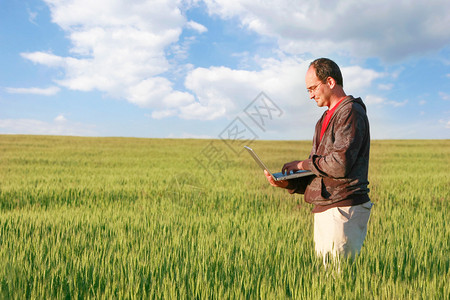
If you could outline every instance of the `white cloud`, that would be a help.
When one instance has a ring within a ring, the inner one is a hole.
[[[6,88],[6,92],[13,94],[32,94],[46,96],[52,96],[56,94],[60,91],[60,87],[52,86],[54,87],[42,88],[38,88],[34,87],[30,88],[12,88],[10,87]]]
[[[51,7],[52,20],[65,30],[78,30],[80,25],[91,28],[100,27],[122,27],[127,25],[131,25],[137,28],[154,32],[172,31],[174,25],[182,25],[183,18],[178,7],[178,1],[165,0],[141,1],[116,1],[100,0],[93,2],[89,0],[43,0]]]
[[[61,114],[57,116],[54,120],[56,122],[66,122],[67,120],[63,114]]]
[[[369,120],[371,123],[371,139],[416,139],[420,138],[425,139],[447,139],[449,133],[450,125],[448,120],[436,120],[435,118],[419,120],[413,123],[400,120],[395,120],[377,119],[369,116]]]
[[[50,67],[62,67],[66,64],[64,58],[58,56],[51,53],[39,52],[34,52],[32,53],[21,53],[21,56],[35,63],[46,65]]]
[[[28,134],[51,135],[63,135],[86,136],[93,136],[97,135],[92,126],[87,125],[85,124],[70,122],[63,116],[59,115],[52,122],[48,122],[34,119],[0,119],[0,132],[6,134]]]
[[[446,93],[442,92],[439,92],[439,96],[440,96],[442,100],[446,101],[450,101],[450,95]]]
[[[178,41],[186,20],[179,8],[179,0],[133,1],[115,1],[101,0],[93,2],[89,0],[44,0],[50,7],[53,22],[65,30],[72,44],[71,56],[63,57],[50,53],[42,52],[22,53],[23,57],[33,62],[51,67],[63,68],[64,76],[54,80],[60,85],[72,90],[85,91],[99,90],[114,98],[121,98],[143,107],[158,108],[169,108],[176,104],[193,102],[193,96],[173,90],[171,81],[160,75],[172,69],[165,55],[166,47]],[[201,25],[192,21],[189,26],[194,26],[196,30],[202,30]]]
[[[369,105],[375,105],[382,104],[386,102],[386,100],[385,98],[374,95],[367,95],[364,100],[365,103]]]
[[[446,129],[450,129],[450,120],[439,120],[439,123],[443,125]]]
[[[213,119],[225,116],[234,116],[240,112],[262,91],[274,98],[279,106],[284,107],[289,110],[294,107],[306,116],[311,114],[315,115],[316,107],[309,104],[304,81],[305,75],[310,62],[292,58],[285,58],[280,60],[274,59],[259,59],[258,63],[262,69],[258,71],[235,70],[223,67],[197,68],[191,71],[186,78],[185,86],[197,96],[198,101],[180,110],[180,116],[189,119]],[[359,93],[371,86],[373,81],[384,75],[375,71],[357,66],[342,67],[346,90]]]
[[[379,84],[378,87],[381,91],[382,90],[388,91],[392,89],[394,85],[390,83],[388,84]]]
[[[184,37],[183,40],[178,43],[174,44],[171,45],[167,52],[168,55],[173,55],[175,61],[182,61],[188,58],[189,53],[188,53],[192,43],[196,41],[196,39],[193,35],[188,37]],[[172,70],[175,72],[173,73],[179,72],[180,66],[177,66],[177,70]]]
[[[36,19],[38,15],[38,13],[33,11],[28,7],[27,8],[28,18],[29,22],[35,25],[37,25],[36,20]]]
[[[447,28],[450,21],[450,2],[446,0],[434,0],[426,2],[418,1],[409,2],[403,1],[377,0],[319,1],[297,1],[283,0],[277,1],[276,7],[272,2],[260,0],[243,0],[239,1],[217,0],[204,0],[211,14],[216,14],[227,20],[236,16],[243,26],[260,34],[276,38],[284,51],[296,54],[311,53],[315,56],[321,56],[334,52],[344,52],[361,57],[379,57],[389,61],[400,60],[407,56],[439,50],[448,43],[450,36],[450,31],[441,29]]]
[[[190,28],[200,33],[207,32],[207,27],[194,21],[187,21],[180,9],[184,4],[177,0],[110,1],[106,0],[45,0],[50,8],[53,21],[65,31],[72,44],[71,55],[64,57],[46,52],[21,53],[23,57],[35,63],[62,69],[64,76],[54,79],[56,83],[69,89],[81,91],[101,91],[111,97],[124,99],[138,106],[152,109],[152,117],[157,119],[172,116],[188,119],[212,120],[223,117],[235,117],[259,92],[264,91],[289,110],[293,107],[305,107],[302,111],[305,120],[311,118],[316,109],[315,105],[304,105],[309,103],[304,84],[304,76],[309,63],[294,56],[282,56],[278,59],[253,57],[245,53],[246,65],[251,58],[259,68],[257,72],[220,66],[205,68],[196,68],[191,65],[178,65],[176,61],[186,57],[191,43],[195,41],[195,37],[185,37],[179,41],[183,28]],[[323,9],[324,3],[308,4],[284,0],[275,6],[264,1],[243,1],[205,0],[209,11],[224,18],[238,17],[243,25],[263,35],[277,38],[283,50],[292,53],[310,52],[314,49],[325,52],[343,46],[353,49],[370,49],[379,47],[384,36],[375,32],[374,25],[365,20],[357,26],[352,22],[341,22],[349,19],[351,5],[362,7],[357,1],[350,5],[339,3],[329,4],[333,9]],[[342,67],[346,92],[356,96],[366,93],[376,79],[388,75],[357,66]],[[360,12],[384,28],[389,27],[379,20],[385,18],[372,12],[373,4],[367,3],[368,9]],[[186,91],[178,90],[168,76],[183,78]],[[334,32],[336,22],[345,25],[341,32]],[[175,62],[167,59],[173,55]]]
[[[171,110],[161,110],[152,112],[152,114],[150,116],[155,119],[161,119],[176,115],[177,111],[173,109]]]
[[[373,81],[384,76],[384,74],[375,71],[370,69],[365,69],[359,66],[351,66],[349,67],[342,67],[341,69],[344,80],[344,87],[347,92],[351,94],[357,94],[355,93],[361,94],[369,87],[370,87]]]
[[[203,25],[191,20],[192,21],[187,22],[186,27],[197,31],[200,33],[203,33],[208,31],[208,29]]]
[[[405,106],[408,102],[408,100],[405,100],[400,102],[398,101],[389,101],[386,103],[394,107],[401,107]]]
[[[400,101],[402,102],[389,100],[383,97],[378,96],[370,94],[371,95],[367,95],[364,100],[366,104],[371,105],[386,105],[394,107],[400,107],[405,106],[408,102],[408,100]]]
[[[142,81],[138,84],[130,87],[125,92],[125,96],[129,101],[142,107],[147,107],[157,109],[163,109],[189,105],[195,101],[194,96],[186,92],[176,91],[172,89],[172,83],[164,77],[154,77]]]
[[[214,119],[226,116],[230,117],[235,115],[243,109],[262,91],[272,95],[284,104],[294,103],[300,101],[295,98],[301,95],[306,95],[304,91],[304,75],[308,65],[306,62],[293,59],[280,60],[270,59],[268,60],[260,60],[259,63],[263,69],[259,71],[235,70],[225,67],[196,68],[190,72],[186,78],[185,86],[197,96],[198,101],[180,110],[180,116],[189,119]]]

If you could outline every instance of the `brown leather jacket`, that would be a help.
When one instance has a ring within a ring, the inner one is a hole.
[[[368,201],[368,176],[370,141],[369,124],[365,106],[361,99],[347,96],[336,109],[330,121],[321,141],[319,141],[321,128],[326,113],[320,118],[316,125],[312,150],[309,158],[303,162],[304,168],[313,172],[316,176],[305,177],[289,181],[288,189],[290,193],[299,193],[304,194],[306,202],[319,206],[328,206],[342,201],[350,205],[356,205]]]

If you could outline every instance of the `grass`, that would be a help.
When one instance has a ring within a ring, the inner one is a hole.
[[[0,298],[166,298],[172,299],[211,298],[269,298],[320,299],[331,298],[354,299],[450,299],[449,223],[450,173],[450,140],[372,141],[370,168],[370,197],[375,204],[369,223],[369,231],[361,254],[353,261],[341,262],[341,271],[323,268],[321,260],[314,256],[311,207],[303,201],[302,195],[290,195],[267,184],[261,172],[246,153],[237,155],[220,141],[194,140],[28,136],[1,135],[0,140]],[[251,145],[273,169],[279,168],[284,162],[308,156],[311,143],[302,141],[255,141]],[[211,144],[227,156],[226,163],[210,165],[213,177],[197,161]]]

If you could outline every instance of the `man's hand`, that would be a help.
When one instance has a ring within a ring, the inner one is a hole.
[[[291,170],[293,172],[295,172],[299,170],[303,170],[303,161],[294,161],[287,163],[283,165],[282,172],[284,174],[290,174]]]
[[[271,185],[275,187],[286,188],[288,186],[288,182],[287,180],[275,181],[268,171],[266,170],[264,170],[264,173],[267,179]]]

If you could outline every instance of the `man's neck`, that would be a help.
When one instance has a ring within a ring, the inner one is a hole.
[[[330,100],[330,104],[328,108],[331,109],[337,104],[344,98],[347,96],[343,90],[342,92],[336,93],[332,96]]]

